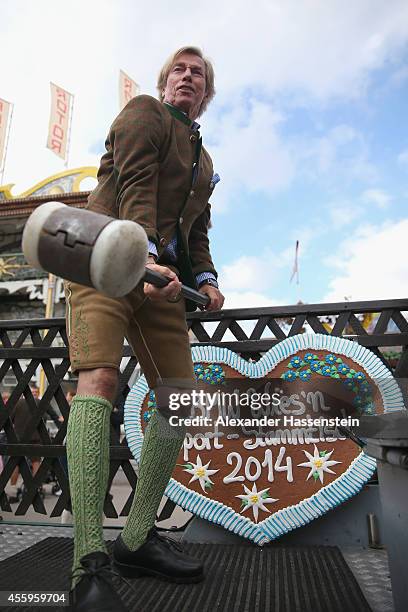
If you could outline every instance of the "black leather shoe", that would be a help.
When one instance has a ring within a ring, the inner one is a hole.
[[[70,607],[71,612],[128,612],[121,599],[117,593],[110,579],[112,575],[118,575],[111,568],[110,560],[107,554],[101,551],[99,551],[83,556],[80,561],[81,567],[72,574],[73,577],[77,576],[81,578],[69,593]]]
[[[124,543],[120,535],[115,542],[113,552],[114,566],[121,575],[127,577],[154,576],[160,579],[178,583],[188,583],[199,582],[204,578],[203,565],[199,560],[188,556],[182,553],[182,548],[175,542],[159,534],[154,527],[148,533],[146,541],[135,551],[130,551]]]

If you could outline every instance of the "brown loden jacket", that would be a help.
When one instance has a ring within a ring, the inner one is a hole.
[[[135,221],[144,228],[149,239],[156,244],[159,256],[158,263],[163,259],[163,251],[174,236],[178,236],[178,264],[181,280],[191,286],[195,287],[195,275],[207,271],[217,275],[210,255],[208,233],[211,206],[208,201],[213,189],[212,181],[213,169],[211,158],[205,149],[201,147],[198,176],[192,186],[192,168],[202,141],[198,132],[191,129],[191,121],[181,112],[147,95],[141,95],[132,99],[121,112],[112,124],[105,144],[107,152],[103,155],[98,173],[98,185],[89,196],[88,209],[118,218]]]

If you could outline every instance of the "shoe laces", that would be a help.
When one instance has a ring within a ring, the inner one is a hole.
[[[126,584],[131,591],[133,591],[133,594],[137,595],[136,591],[132,584],[125,578],[122,576],[109,565],[104,565],[99,567],[95,568],[86,567],[82,566],[75,569],[70,575],[71,583],[73,579],[77,578],[81,578],[85,576],[101,578],[111,586],[111,577],[116,577]]]
[[[183,549],[180,544],[179,544],[172,539],[163,535],[158,532],[157,528],[154,527],[150,529],[149,534],[152,537],[154,537],[160,541],[169,548],[173,547],[177,549],[179,552],[183,552]]]

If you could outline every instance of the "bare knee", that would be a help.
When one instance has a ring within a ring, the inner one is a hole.
[[[102,397],[112,403],[116,397],[118,376],[117,371],[113,368],[97,368],[90,370],[80,370],[79,375],[77,393],[79,395],[94,395]]]

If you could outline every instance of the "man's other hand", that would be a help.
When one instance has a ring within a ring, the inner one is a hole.
[[[220,310],[223,306],[225,298],[220,291],[216,288],[208,284],[204,284],[204,285],[200,287],[199,292],[205,294],[210,298],[210,302],[208,304],[205,308],[205,310],[210,311]]]

